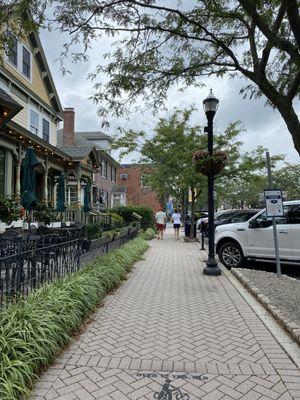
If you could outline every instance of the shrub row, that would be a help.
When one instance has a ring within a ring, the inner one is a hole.
[[[71,339],[71,335],[77,331],[86,317],[101,301],[107,293],[118,285],[124,278],[135,262],[140,259],[142,255],[148,247],[147,242],[141,238],[137,238],[111,253],[103,257],[99,257],[78,272],[44,287],[32,293],[26,298],[0,312],[0,400],[12,400],[21,399],[28,394],[33,382],[41,368],[51,363],[63,348]]]
[[[141,233],[140,237],[144,239],[145,240],[151,240],[156,237],[156,234],[154,229],[152,228],[148,228],[142,233]]]
[[[129,224],[133,221],[135,220],[132,214],[133,212],[140,215],[142,217],[141,222],[141,226],[143,229],[147,229],[149,227],[153,227],[154,222],[154,218],[152,209],[148,207],[140,206],[120,206],[110,210],[110,211],[119,215],[124,219],[125,223],[125,224]]]

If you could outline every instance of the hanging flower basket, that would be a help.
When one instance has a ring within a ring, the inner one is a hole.
[[[211,172],[214,176],[220,174],[223,170],[225,166],[228,161],[228,155],[222,151],[218,151],[214,152],[212,156],[210,156],[208,151],[204,150],[205,151],[198,151],[194,153],[193,157],[193,161],[195,168],[196,172],[208,176]]]

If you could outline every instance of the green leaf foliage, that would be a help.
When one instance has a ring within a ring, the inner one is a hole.
[[[148,228],[143,232],[142,232],[140,236],[145,240],[151,240],[156,237],[156,233],[154,229],[152,228]]]
[[[114,37],[120,34],[110,54],[100,61],[95,71],[89,75],[94,83],[95,92],[93,99],[101,105],[99,113],[104,115],[113,111],[118,116],[127,113],[131,105],[141,105],[159,110],[163,106],[168,95],[168,89],[176,84],[180,88],[201,85],[198,77],[216,76],[243,77],[246,82],[240,94],[255,98],[264,95],[268,103],[276,108],[285,122],[292,137],[296,149],[300,154],[300,122],[297,114],[296,101],[300,94],[299,70],[300,66],[300,0],[230,0],[176,1],[170,2],[154,0],[103,0],[95,6],[93,1],[76,1],[54,2],[54,18],[63,31],[70,34],[70,44],[82,43],[85,50],[96,38],[104,35]],[[83,58],[80,51],[75,55],[70,46],[66,46],[62,56],[62,61],[68,51],[75,62]],[[108,78],[103,85],[103,72]]]
[[[17,221],[21,216],[21,209],[20,200],[17,196],[12,196],[0,195],[0,222],[3,222],[9,225],[13,221]]]
[[[79,271],[65,278],[31,293],[26,299],[20,301],[0,311],[0,400],[16,400],[28,395],[35,379],[43,367],[49,365],[56,357],[66,344],[70,342],[72,335],[77,331],[84,320],[103,299],[106,294],[120,284],[132,266],[142,255],[148,247],[147,242],[141,238],[137,238],[117,250],[102,257],[99,257]]]
[[[141,222],[141,226],[143,229],[147,229],[148,227],[152,227],[154,221],[153,212],[151,208],[143,206],[134,206],[128,205],[130,206],[121,206],[111,209],[109,212],[115,213],[122,217],[125,223],[125,224],[129,224],[136,220],[133,215],[133,213],[139,214],[142,217]]]

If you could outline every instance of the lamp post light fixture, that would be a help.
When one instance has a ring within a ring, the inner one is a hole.
[[[208,236],[209,246],[208,259],[205,266],[203,270],[203,274],[207,275],[216,276],[221,274],[221,270],[218,265],[215,259],[214,242],[214,173],[211,167],[208,176]],[[204,111],[206,115],[208,123],[204,130],[207,134],[208,150],[210,158],[213,156],[213,120],[218,108],[219,101],[214,95],[211,88],[209,95],[203,102]]]

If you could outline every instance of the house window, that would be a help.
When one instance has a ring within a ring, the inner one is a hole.
[[[102,177],[105,178],[107,178],[107,162],[103,159],[102,158],[101,163]]]
[[[22,67],[22,71],[26,77],[27,76],[30,80],[31,76],[31,56],[29,51],[23,46],[23,58]]]
[[[78,200],[77,195],[77,186],[75,185],[71,185],[67,187],[67,204],[72,207],[73,206],[77,205]]]
[[[111,167],[111,181],[114,183],[116,183],[116,168],[112,166]]]
[[[18,67],[18,42],[17,40],[11,32],[8,32],[8,36],[10,44],[9,48],[9,52],[8,59],[14,66]]]
[[[48,121],[43,118],[43,130],[42,134],[43,136],[43,140],[47,141],[48,143],[49,141],[50,126],[49,121]]]
[[[38,113],[33,110],[30,110],[30,131],[35,134],[38,135],[38,123],[39,117]]]
[[[19,72],[29,79],[31,79],[31,73],[32,55],[26,46],[19,42],[12,33],[8,31],[7,35],[8,35],[9,46],[8,47],[8,54],[7,59],[13,66],[17,68]]]
[[[1,148],[0,149],[0,194],[4,194],[5,190],[5,150]]]
[[[142,175],[141,176],[141,188],[145,188],[150,189],[151,187],[149,181],[149,176],[148,174],[144,174]]]

